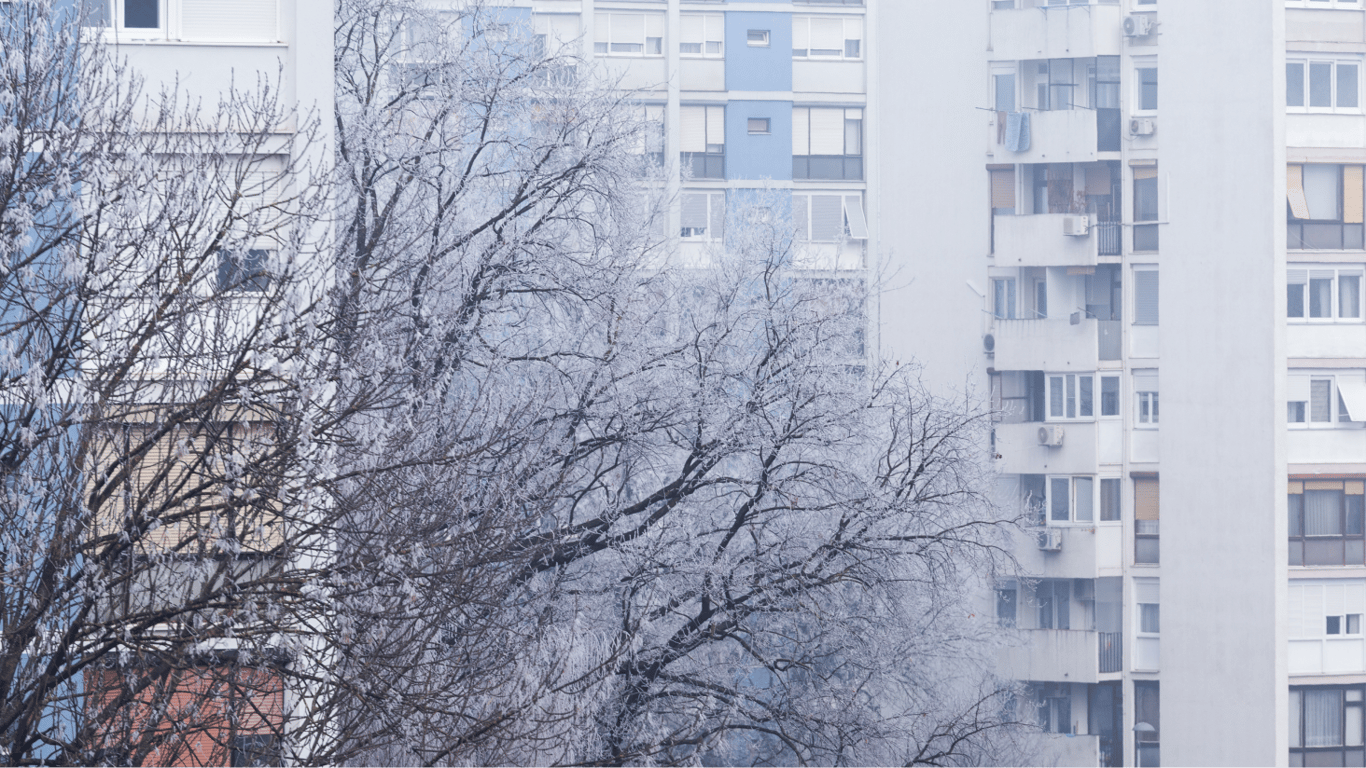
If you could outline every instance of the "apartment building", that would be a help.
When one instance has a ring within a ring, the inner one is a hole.
[[[1029,579],[997,585],[995,614],[1024,637],[1003,659],[1004,670],[1030,684],[1033,716],[1055,739],[1062,765],[1362,764],[1366,653],[1360,622],[1366,596],[1361,523],[1366,463],[1366,345],[1361,308],[1366,120],[1361,89],[1366,13],[1359,1],[1303,0],[1266,4],[1150,1],[985,0],[925,11],[882,6],[879,26],[905,45],[875,40],[874,104],[884,105],[881,136],[906,128],[881,157],[877,252],[903,264],[913,279],[881,302],[881,350],[919,356],[936,385],[987,389],[997,412],[992,449],[1003,497],[1035,522],[1035,530],[1015,548]],[[918,76],[916,104],[933,106],[928,123],[887,95],[888,72],[972,72],[969,78]],[[937,337],[924,346],[918,330],[932,323]]]

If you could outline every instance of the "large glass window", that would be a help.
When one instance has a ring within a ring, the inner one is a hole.
[[[1287,108],[1291,111],[1337,111],[1360,112],[1360,58],[1345,59],[1288,58],[1286,65],[1286,82]]]
[[[725,106],[695,106],[685,105],[680,107],[680,142],[682,166],[691,178],[725,178]]]
[[[1366,535],[1363,504],[1366,499],[1366,484],[1361,480],[1292,480],[1289,484],[1288,504],[1289,564],[1293,566],[1320,566],[1363,565],[1364,561],[1363,539]]]
[[[1159,202],[1158,175],[1156,166],[1143,166],[1134,168],[1133,251],[1158,251],[1158,225],[1141,223],[1159,221]]]
[[[1289,726],[1290,766],[1341,766],[1362,765],[1365,759],[1363,737],[1363,699],[1366,695],[1362,685],[1334,686],[1292,687],[1289,696]]]
[[[1292,164],[1287,167],[1287,247],[1296,250],[1359,250],[1366,246],[1363,230],[1363,167],[1359,165],[1317,164]]]
[[[863,125],[863,113],[861,109],[795,107],[793,111],[793,178],[799,180],[861,180],[863,175],[862,131]]]

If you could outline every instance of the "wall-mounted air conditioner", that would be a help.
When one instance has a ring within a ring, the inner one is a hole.
[[[1128,15],[1123,22],[1123,30],[1126,37],[1145,37],[1151,34],[1154,26],[1153,19],[1151,15]]]
[[[983,337],[983,350],[988,355],[994,355],[995,340],[993,334],[985,334]]]
[[[1060,426],[1040,426],[1038,429],[1038,439],[1040,446],[1057,447],[1063,445],[1064,433],[1064,429]]]
[[[1082,215],[1080,216],[1067,216],[1063,218],[1063,234],[1067,236],[1086,236],[1089,232],[1089,216]]]
[[[1054,552],[1062,550],[1062,533],[1061,529],[1053,528],[1048,528],[1038,531],[1038,549],[1045,551],[1052,551]]]
[[[1151,118],[1134,118],[1130,120],[1129,130],[1132,135],[1141,136],[1145,136],[1154,134],[1156,129],[1156,121]]]

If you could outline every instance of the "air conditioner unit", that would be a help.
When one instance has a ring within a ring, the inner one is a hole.
[[[1038,441],[1041,446],[1057,447],[1063,445],[1064,433],[1064,429],[1060,426],[1041,426],[1038,430]]]
[[[1132,135],[1140,135],[1144,136],[1154,134],[1156,129],[1156,123],[1154,119],[1150,118],[1133,118],[1130,122],[1129,130]]]
[[[1086,236],[1089,232],[1089,216],[1082,215],[1080,216],[1067,216],[1063,218],[1063,234],[1067,236]]]
[[[1038,549],[1045,551],[1052,551],[1054,552],[1062,550],[1062,529],[1048,528],[1038,531]]]
[[[1124,34],[1128,37],[1144,37],[1150,35],[1154,26],[1153,19],[1150,15],[1130,15],[1125,18],[1123,22],[1123,28]]]
[[[993,334],[985,334],[983,338],[983,348],[985,353],[989,355],[994,354],[995,340]]]

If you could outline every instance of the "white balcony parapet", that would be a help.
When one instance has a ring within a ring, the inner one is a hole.
[[[1075,325],[1068,319],[995,320],[993,325],[994,351],[994,367],[998,370],[1039,370],[1053,372],[1087,372],[1096,370],[1099,358],[1099,321],[1082,317]]]
[[[1082,236],[1064,234],[1067,219],[1077,219],[1076,214],[1036,214],[1032,215],[997,215],[993,217],[994,235],[994,262],[999,266],[1011,267],[1090,266],[1097,264],[1099,228],[1092,217],[1088,218],[1089,233]]]
[[[1089,5],[1053,5],[1031,8],[996,10],[991,12],[989,47],[991,58],[998,60],[1021,60],[1059,58],[1086,58],[1102,55],[1117,55],[1121,54],[1122,26],[1122,11],[1119,4],[1093,4]]]

